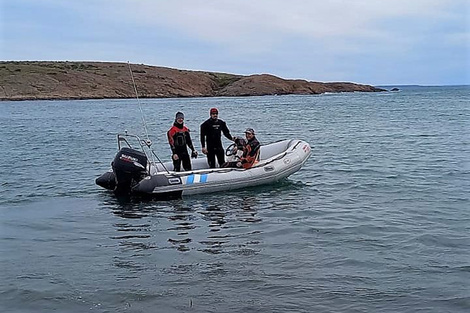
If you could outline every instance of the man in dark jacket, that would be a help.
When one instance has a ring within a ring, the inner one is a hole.
[[[184,114],[181,112],[177,112],[174,124],[167,133],[169,143],[171,148],[172,154],[172,158],[174,167],[174,171],[179,172],[181,169],[181,162],[183,163],[183,167],[186,171],[190,171],[192,169],[189,155],[187,149],[187,145],[192,151],[191,157],[197,158],[197,151],[195,151],[190,135],[190,130],[184,124]]]
[[[216,167],[215,158],[216,156],[220,167],[225,161],[225,152],[222,145],[221,136],[222,132],[226,138],[233,141],[234,139],[231,135],[229,130],[225,122],[218,118],[218,110],[215,108],[210,108],[210,118],[201,124],[200,131],[200,137],[202,149],[202,152],[207,155],[208,163],[211,169]]]

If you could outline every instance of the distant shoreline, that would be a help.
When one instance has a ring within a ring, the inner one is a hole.
[[[470,87],[470,85],[461,84],[457,85],[420,85],[413,84],[409,85],[376,85],[377,88],[384,88],[389,89],[394,87],[405,88],[416,88],[443,87]]]
[[[222,73],[183,70],[138,64],[103,62],[33,61],[1,61],[0,66],[0,100],[75,100],[98,99],[127,99],[136,98],[129,69],[130,65],[135,81],[139,98],[178,98],[201,97],[216,97],[225,96],[230,97],[276,95],[303,94],[301,95],[346,92],[380,92],[388,90],[368,85],[345,82],[336,82],[326,83],[301,80],[287,80],[268,74],[259,74],[246,76]]]

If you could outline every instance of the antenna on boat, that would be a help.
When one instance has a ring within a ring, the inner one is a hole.
[[[156,153],[150,147],[152,143],[149,137],[149,136],[145,119],[141,103],[139,98],[135,81],[133,73],[129,61],[128,62],[128,66],[133,85],[134,90],[135,94],[139,107],[141,115],[143,126],[145,132],[146,138],[145,143],[154,156],[155,156],[164,169],[169,173],[168,169],[165,166]]]
[[[142,121],[147,140],[146,144],[150,147],[151,142],[149,138],[147,127],[142,108],[138,94],[136,84],[135,82],[133,73],[129,62],[128,61],[128,66],[130,73],[136,98],[138,103],[141,114]]]

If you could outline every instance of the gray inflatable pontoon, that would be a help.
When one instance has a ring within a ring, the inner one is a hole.
[[[96,183],[102,187],[113,191],[117,195],[131,195],[164,199],[180,198],[184,195],[218,192],[272,183],[283,179],[298,171],[311,155],[311,146],[306,142],[298,139],[284,140],[260,146],[259,160],[250,169],[236,168],[209,168],[206,158],[192,159],[192,171],[174,172],[172,162],[162,163],[150,148],[151,143],[134,135],[125,134],[118,134],[118,145],[119,151],[112,164],[112,169],[96,179]],[[234,144],[226,149],[226,156],[234,157],[236,149]],[[129,138],[135,139],[140,145],[140,151],[132,148],[129,142]]]

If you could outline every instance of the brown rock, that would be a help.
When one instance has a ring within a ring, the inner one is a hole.
[[[91,99],[114,98],[136,98],[128,64],[124,63],[92,62],[54,62],[42,61],[38,62],[23,61],[19,62],[0,62],[0,100],[55,99]],[[317,94],[326,92],[377,91],[386,91],[372,86],[349,83],[328,83],[310,82],[303,80],[287,80],[271,75],[258,75],[244,76],[220,73],[181,70],[154,66],[131,64],[139,98],[198,97],[227,96],[248,96],[298,94]]]

